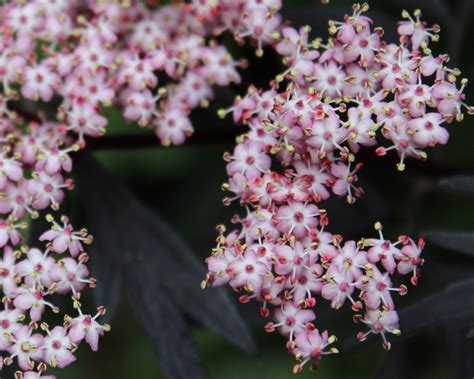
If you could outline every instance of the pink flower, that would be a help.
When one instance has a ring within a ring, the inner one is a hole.
[[[126,55],[122,57],[121,69],[118,78],[120,84],[126,84],[134,91],[141,91],[148,87],[152,88],[156,87],[158,81],[157,77],[153,74],[154,68],[150,59],[140,59],[137,55],[133,56],[128,56]]]
[[[361,286],[364,291],[362,297],[368,309],[373,310],[378,310],[382,304],[387,309],[394,309],[394,304],[390,292],[394,290],[389,276],[390,274],[387,272],[383,274],[375,267],[369,272],[371,276],[363,277]]]
[[[63,368],[69,365],[76,360],[75,356],[70,352],[73,347],[70,339],[68,336],[68,331],[63,327],[57,326],[50,331],[47,329],[47,336],[43,340],[43,359],[53,367]]]
[[[99,337],[103,336],[104,332],[111,328],[107,325],[101,325],[96,321],[98,317],[104,314],[106,309],[100,308],[95,316],[85,315],[81,314],[77,317],[70,321],[71,326],[69,332],[69,337],[71,341],[77,344],[81,342],[84,338],[94,352],[98,350]]]
[[[359,150],[359,145],[366,146],[373,146],[377,144],[375,137],[376,133],[375,133],[378,128],[377,124],[369,117],[365,118],[363,114],[359,109],[355,108],[351,108],[348,112],[348,121],[347,123],[349,128],[348,143],[352,151],[356,154]]]
[[[31,199],[27,191],[28,187],[28,182],[23,181],[17,186],[11,183],[7,183],[7,184],[3,191],[5,195],[3,199],[0,199],[0,214],[12,214],[10,215],[17,219],[21,218],[28,212],[32,214],[35,213],[30,209],[31,203]]]
[[[49,102],[52,98],[56,89],[59,88],[61,81],[58,75],[55,73],[48,67],[44,65],[37,65],[35,66],[27,66],[24,71],[23,78],[24,83],[21,90],[24,97],[36,101],[39,97],[45,102]]]
[[[462,113],[462,107],[470,108],[464,103],[465,97],[463,92],[466,85],[467,81],[463,80],[461,84],[462,84],[459,90],[454,84],[443,81],[436,83],[433,88],[432,91],[433,98],[436,100],[438,112],[444,117],[452,118],[456,116],[459,117]]]
[[[212,280],[212,286],[218,287],[229,283],[232,278],[231,274],[232,270],[228,270],[229,264],[236,260],[236,256],[234,252],[230,249],[225,249],[222,253],[210,257],[206,260],[210,276],[209,279]]]
[[[420,118],[411,120],[408,124],[408,127],[415,132],[413,138],[415,143],[422,148],[429,146],[434,146],[438,144],[446,144],[449,139],[449,134],[447,130],[439,125],[443,122],[442,116],[438,113],[429,113]]]
[[[0,81],[7,90],[9,88],[10,84],[17,83],[19,78],[19,73],[23,72],[26,65],[26,60],[23,56],[14,54],[10,51],[6,49],[2,49],[0,52]]]
[[[23,176],[22,164],[13,158],[9,158],[5,157],[3,153],[0,156],[0,189],[4,189],[8,181],[8,180],[17,182],[21,180]]]
[[[355,37],[351,43],[344,49],[345,53],[344,55],[346,60],[349,62],[353,62],[358,59],[361,66],[364,67],[368,67],[372,65],[375,61],[375,53],[379,51],[381,44],[380,37],[378,32],[370,33],[368,28],[364,28],[360,33],[357,33]]]
[[[240,173],[246,176],[248,180],[254,179],[269,168],[271,164],[271,158],[265,153],[263,144],[256,142],[249,142],[244,144],[240,144],[235,148],[233,156],[229,156],[230,162],[227,166],[227,171],[228,175],[232,175],[236,173]]]
[[[358,180],[357,172],[361,166],[360,164],[356,166],[354,170],[351,169],[351,162],[347,165],[343,163],[338,163],[331,166],[331,174],[335,176],[335,181],[332,189],[335,194],[339,196],[347,195],[347,201],[352,204],[355,200],[355,197],[358,197],[362,195],[363,191],[361,188],[355,186],[355,184]]]
[[[19,366],[22,370],[27,371],[31,368],[31,363],[34,361],[40,361],[42,357],[42,351],[43,337],[38,333],[33,333],[32,329],[22,325],[13,335],[13,344],[8,349],[8,351],[11,355],[16,357]]]
[[[4,19],[7,20],[7,24],[13,31],[17,31],[26,35],[31,34],[39,30],[43,24],[43,22],[39,3],[32,2],[7,8],[8,16]]]
[[[205,60],[205,64],[199,71],[199,75],[203,75],[210,83],[215,83],[221,86],[227,86],[231,83],[240,83],[240,76],[236,69],[239,64],[233,60],[227,49],[221,46],[210,48],[205,48],[202,53]]]
[[[32,288],[38,281],[43,287],[49,288],[53,282],[50,277],[50,272],[55,262],[53,258],[42,252],[39,249],[33,248],[26,253],[27,258],[18,263],[15,268],[15,273],[25,278],[25,283]]]
[[[180,83],[175,95],[178,100],[182,103],[187,105],[192,108],[195,108],[199,106],[208,106],[208,101],[214,97],[214,94],[211,86],[206,78],[194,71],[189,71]]]
[[[419,10],[415,12],[415,18],[414,20],[408,12],[404,12],[403,16],[409,20],[403,21],[399,23],[398,29],[398,33],[402,36],[410,37],[413,49],[417,50],[429,41],[431,37],[433,40],[438,39],[436,33],[438,33],[440,29],[436,24],[433,28],[427,28],[426,22],[420,20],[421,13]]]
[[[84,70],[90,72],[93,76],[101,69],[108,69],[112,65],[114,58],[114,52],[110,49],[105,46],[100,40],[97,36],[89,40],[87,44],[81,45],[74,51],[75,58],[79,63],[79,67]]]
[[[156,121],[157,128],[156,129],[156,134],[164,146],[172,144],[177,145],[183,144],[187,136],[190,136],[193,132],[193,128],[187,113],[178,107],[172,107],[164,110],[160,117]]]
[[[335,148],[340,149],[340,145],[346,138],[348,134],[347,129],[341,126],[341,122],[339,116],[332,110],[328,113],[321,111],[321,117],[316,119],[311,127],[310,136],[306,141],[307,144],[315,149],[315,152],[322,156],[327,153],[334,151]]]
[[[331,261],[331,267],[333,266],[339,269],[350,272],[352,277],[356,280],[360,278],[363,273],[362,271],[365,267],[367,263],[367,252],[360,250],[360,245],[353,241],[346,241],[342,247],[339,244],[339,253]]]
[[[429,86],[421,84],[407,85],[402,91],[398,98],[399,104],[410,111],[410,116],[415,117],[421,117],[425,114],[426,110],[426,104],[432,99],[431,89]]]
[[[251,36],[258,41],[258,48],[256,54],[260,57],[263,53],[263,44],[266,43],[272,42],[274,38],[274,34],[280,24],[280,14],[269,13],[267,7],[259,7],[245,14],[242,23],[243,30],[239,35],[240,38]]]
[[[291,342],[294,338],[294,336],[306,329],[306,324],[315,320],[316,316],[312,310],[300,308],[291,302],[287,302],[281,307],[276,309],[274,313],[275,324],[271,324],[272,329],[278,328],[282,335],[288,337]],[[267,329],[270,327],[267,323]]]
[[[354,302],[351,296],[354,290],[355,283],[354,282],[354,278],[352,272],[336,266],[331,266],[326,275],[327,282],[323,284],[321,294],[324,299],[331,301],[331,307],[336,309],[340,308],[344,304],[346,299],[349,298],[353,304]]]
[[[407,274],[411,271],[413,274],[411,280],[412,284],[416,285],[418,281],[418,276],[417,267],[423,264],[423,260],[420,256],[425,244],[423,239],[420,239],[417,244],[412,240],[408,238],[404,238],[403,241],[405,245],[401,250],[402,256],[397,266],[397,271],[401,274]]]
[[[385,349],[389,350],[391,345],[386,339],[385,333],[391,333],[396,335],[400,333],[398,323],[398,316],[396,312],[391,310],[387,311],[372,310],[368,310],[364,317],[361,321],[367,325],[371,329],[365,333],[359,333],[357,337],[361,341],[365,340],[366,336],[371,333],[378,334],[382,336],[384,342],[383,345]]]
[[[57,174],[50,176],[43,172],[38,172],[36,177],[30,180],[27,187],[28,193],[32,198],[32,208],[40,210],[45,209],[50,206],[54,209],[58,208],[64,197],[64,191],[61,189],[71,187],[72,183],[69,181],[65,183],[61,174]]]
[[[44,149],[39,157],[37,162],[34,168],[39,171],[43,171],[48,175],[52,176],[58,173],[62,170],[69,172],[72,170],[72,161],[68,153],[75,151],[76,147],[75,146],[67,149],[50,148],[52,149]]]
[[[318,224],[318,217],[320,214],[318,207],[313,204],[307,204],[307,205],[297,202],[292,202],[287,205],[280,207],[276,216],[277,226],[280,231],[289,235],[293,234],[299,238],[306,236],[311,230],[316,228]]]
[[[55,282],[58,293],[63,294],[72,291],[74,295],[84,289],[87,284],[94,285],[93,280],[88,278],[89,272],[86,266],[80,261],[78,262],[71,258],[64,258],[52,267],[50,271],[50,277]]]
[[[402,257],[400,250],[396,247],[398,243],[393,244],[391,241],[383,239],[383,235],[381,233],[381,229],[379,229],[380,239],[368,239],[365,241],[370,247],[367,256],[368,260],[372,263],[376,263],[380,261],[385,270],[391,273],[393,273],[397,265],[396,261]]]
[[[278,245],[273,249],[274,253],[274,269],[276,274],[285,276],[286,275],[291,274],[291,278],[298,277],[304,268],[308,263],[308,257],[305,253],[302,245],[298,243],[299,246],[292,247],[285,245]]]
[[[53,309],[57,309],[50,303],[43,298],[48,294],[41,289],[33,287],[20,287],[15,290],[13,295],[14,299],[13,303],[15,307],[22,311],[28,311],[32,321],[36,322],[41,320],[42,316],[45,311],[45,307],[47,306]]]
[[[314,306],[316,299],[314,295],[321,293],[322,287],[322,280],[320,277],[323,272],[322,266],[318,264],[313,264],[310,266],[305,266],[303,270],[297,275],[297,280],[293,286],[292,291],[293,297],[293,301],[298,304],[303,304],[308,307]]]
[[[130,120],[136,121],[142,126],[149,124],[154,116],[159,117],[160,115],[157,111],[156,106],[156,102],[160,96],[153,96],[149,90],[145,90],[141,92],[133,92],[128,95],[127,100],[127,105],[124,112],[124,117]]]
[[[333,348],[326,352],[325,350],[327,346],[335,341],[335,336],[328,337],[328,331],[321,333],[316,328],[307,328],[296,335],[295,342],[295,348],[293,349],[293,353],[301,363],[295,365],[293,369],[293,373],[299,373],[307,362],[312,359],[318,361],[321,357],[323,355],[331,353],[337,353],[337,349]]]
[[[53,220],[53,218],[48,217],[49,221],[53,223],[53,225],[51,229],[43,233],[40,237],[40,241],[51,241],[49,248],[55,252],[61,254],[68,250],[72,257],[76,257],[84,250],[81,242],[89,245],[92,241],[92,236],[88,235],[86,229],[82,229],[79,231],[75,231],[66,217],[62,217],[63,226]]]
[[[10,336],[18,332],[22,325],[20,321],[22,315],[19,309],[6,309],[0,312],[0,349],[3,351],[7,350],[13,343],[13,342]]]
[[[68,124],[67,129],[76,132],[79,136],[79,142],[81,142],[84,136],[88,135],[96,137],[104,134],[108,122],[106,118],[100,115],[95,107],[86,103],[82,105],[75,105],[68,113]]]
[[[335,98],[342,95],[342,91],[345,84],[345,80],[346,76],[341,66],[339,66],[335,61],[331,61],[323,64],[315,64],[313,74],[315,80],[314,84],[315,88],[319,93],[322,97],[326,97]]]
[[[15,270],[16,258],[14,253],[11,247],[7,246],[3,248],[3,256],[0,260],[0,284],[3,292],[6,296],[10,296],[14,294],[17,289],[17,284],[15,278]]]
[[[269,269],[266,264],[262,262],[254,251],[247,251],[239,257],[228,266],[228,271],[232,277],[230,284],[232,287],[237,288],[245,287],[250,292],[259,293],[262,287],[264,277]]]

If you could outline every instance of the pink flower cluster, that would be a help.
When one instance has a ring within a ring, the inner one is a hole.
[[[105,108],[112,105],[121,110],[124,117],[143,126],[154,127],[157,135],[164,145],[181,144],[193,131],[189,116],[191,110],[200,106],[206,106],[213,97],[213,85],[225,86],[241,81],[237,69],[243,62],[234,61],[225,46],[219,44],[212,38],[225,31],[231,31],[239,41],[248,36],[258,41],[258,54],[262,45],[273,40],[273,35],[280,25],[280,18],[276,12],[281,6],[281,1],[193,1],[191,5],[178,2],[155,9],[146,7],[142,1],[116,1],[109,4],[94,0],[85,1],[14,1],[1,6],[0,63],[0,81],[3,85],[3,95],[0,101],[0,112],[8,112],[7,103],[17,99],[15,90],[19,87],[22,98],[34,101],[50,102],[56,97],[61,100],[57,117],[64,121],[63,132],[71,131],[79,135],[79,146],[85,145],[84,136],[102,136],[108,124]]]
[[[406,285],[394,286],[391,276],[411,274],[411,284],[417,285],[423,243],[401,235],[394,243],[384,237],[380,223],[374,224],[379,237],[350,241],[327,230],[328,214],[320,205],[333,194],[346,198],[352,204],[364,191],[357,185],[360,163],[355,163],[360,147],[376,147],[375,154],[382,156],[395,149],[400,158],[397,169],[404,170],[406,157],[426,159],[426,148],[448,142],[447,123],[462,119],[463,110],[474,111],[464,103],[465,78],[457,85],[458,70],[447,69],[448,55],[433,56],[427,44],[438,39],[439,26],[429,27],[421,20],[419,10],[412,16],[405,12],[398,28],[400,39],[398,44],[384,42],[382,28],[373,28],[371,19],[365,16],[368,5],[354,5],[354,12],[342,22],[329,22],[330,39],[325,43],[320,39],[309,40],[310,28],[284,27],[273,44],[288,68],[272,82],[272,88],[265,91],[252,88],[229,109],[220,111],[221,117],[232,112],[235,122],[247,125],[250,129],[238,139],[233,153],[226,153],[228,181],[222,188],[232,194],[223,201],[228,204],[235,200],[247,210],[244,217],[235,216],[233,220],[240,228],[226,235],[224,226],[219,227],[218,246],[207,260],[209,273],[202,287],[228,285],[242,293],[241,302],[245,303],[252,299],[262,303],[261,315],[273,319],[264,326],[267,332],[278,330],[287,340],[287,349],[298,359],[293,372],[298,373],[309,360],[317,364],[322,355],[338,352],[330,346],[336,338],[318,330],[314,323],[317,314],[314,309],[318,298],[327,299],[335,310],[348,303],[356,313],[354,320],[367,326],[368,331],[358,333],[358,339],[363,340],[371,333],[381,335],[385,349],[391,348],[386,335],[400,333],[393,297],[394,292],[403,295],[408,291]],[[379,145],[384,139],[389,141],[388,147]]]
[[[7,219],[1,221],[0,244],[2,255],[0,262],[0,284],[4,295],[2,301],[3,306],[0,312],[0,343],[1,365],[17,364],[21,371],[17,372],[17,378],[54,378],[50,376],[40,376],[49,366],[63,368],[75,361],[74,352],[84,339],[95,352],[98,348],[98,339],[111,327],[98,324],[97,318],[105,313],[105,308],[99,307],[95,315],[84,314],[81,307],[81,291],[88,286],[95,287],[95,280],[89,277],[89,272],[86,266],[88,256],[82,245],[92,243],[92,238],[85,229],[76,232],[64,216],[61,224],[55,222],[51,214],[47,218],[53,226],[39,238],[46,243],[46,250],[22,246],[23,238],[17,229],[25,227],[25,223],[14,224],[15,217],[11,213]],[[51,327],[41,319],[48,313],[60,314],[62,310],[54,304],[58,300],[53,296],[71,294],[73,306],[77,314],[74,318],[64,313],[55,326]]]
[[[100,1],[96,0],[14,0],[0,4],[0,249],[0,284],[4,296],[0,319],[0,351],[2,364],[15,364],[19,365],[18,378],[40,378],[49,366],[62,368],[74,361],[74,352],[83,339],[96,351],[99,336],[110,327],[98,323],[97,318],[106,311],[102,307],[94,317],[83,313],[80,302],[81,291],[87,286],[96,286],[86,267],[88,257],[81,244],[92,242],[85,229],[75,233],[66,218],[61,225],[48,216],[54,227],[41,237],[48,242],[44,251],[23,246],[22,229],[44,209],[58,210],[64,197],[64,189],[73,189],[73,181],[66,177],[74,165],[70,154],[86,147],[86,137],[99,137],[105,133],[112,105],[126,119],[143,127],[152,127],[163,145],[182,144],[193,131],[189,115],[194,108],[207,105],[214,96],[213,85],[224,86],[241,81],[236,69],[246,62],[233,60],[227,49],[213,38],[228,30],[241,42],[247,35],[255,40],[260,54],[263,44],[271,42],[280,25],[280,18],[277,13],[282,1],[210,1],[177,2],[159,7],[139,0]],[[52,295],[70,295],[78,315],[74,318],[65,315],[64,321],[51,328],[42,321],[45,312],[60,312]]]

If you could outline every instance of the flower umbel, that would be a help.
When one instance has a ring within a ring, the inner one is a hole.
[[[369,331],[358,333],[358,339],[362,341],[371,333],[381,335],[384,348],[390,349],[389,334],[400,335],[394,295],[406,295],[406,285],[393,286],[392,277],[396,275],[411,275],[410,283],[417,285],[422,263],[423,238],[416,242],[404,235],[393,242],[383,236],[381,223],[375,223],[377,238],[364,238],[358,241],[344,241],[343,236],[328,231],[329,220],[323,202],[333,194],[345,198],[352,205],[364,192],[356,183],[363,164],[357,163],[357,154],[362,147],[374,148],[376,155],[383,156],[393,149],[399,156],[398,170],[404,171],[407,158],[427,159],[426,149],[449,142],[448,126],[455,120],[462,120],[464,110],[473,114],[473,108],[466,105],[463,91],[468,80],[459,80],[460,70],[447,68],[448,56],[432,56],[429,43],[438,39],[439,26],[429,28],[417,10],[413,16],[403,11],[404,21],[399,24],[400,42],[396,44],[383,40],[383,29],[372,27],[373,21],[365,15],[369,5],[354,5],[353,14],[346,16],[342,22],[329,22],[330,39],[325,44],[321,39],[309,40],[310,28],[282,27],[273,45],[288,68],[271,82],[271,89],[265,92],[252,87],[244,97],[238,98],[231,110],[218,112],[221,117],[232,111],[235,122],[247,125],[250,130],[239,137],[233,153],[226,153],[228,181],[222,188],[232,194],[223,201],[226,206],[236,201],[246,209],[246,218],[234,217],[237,229],[227,234],[223,226],[219,226],[218,246],[207,260],[209,272],[202,287],[229,285],[241,294],[240,301],[245,304],[252,298],[262,303],[261,314],[274,320],[264,325],[267,332],[279,331],[287,340],[287,349],[298,361],[293,370],[296,374],[312,359],[315,368],[323,355],[337,352],[336,348],[328,346],[337,340],[316,328],[314,310],[320,298],[327,300],[335,310],[349,304],[355,313],[354,320],[365,325]]]

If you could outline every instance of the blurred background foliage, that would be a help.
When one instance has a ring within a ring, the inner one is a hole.
[[[161,148],[158,143],[128,148],[96,146],[93,153],[106,169],[130,188],[138,199],[172,225],[202,261],[209,253],[216,237],[215,225],[228,221],[237,208],[222,206],[220,184],[226,179],[222,153],[233,146],[233,135],[242,132],[230,119],[220,120],[216,115],[216,109],[230,105],[235,94],[245,92],[245,85],[253,82],[263,87],[281,68],[269,50],[261,61],[253,57],[251,48],[235,49],[235,55],[247,56],[251,64],[244,74],[244,85],[219,91],[211,108],[196,112],[193,116],[196,133],[184,147]],[[429,161],[421,164],[410,160],[404,173],[396,172],[394,160],[377,158],[368,150],[362,158],[365,164],[360,176],[367,194],[353,207],[341,200],[328,204],[331,231],[343,232],[345,237],[359,238],[373,234],[373,222],[382,220],[387,236],[393,237],[401,233],[416,235],[435,229],[447,231],[474,229],[474,204],[471,197],[455,195],[438,184],[441,179],[458,174],[472,174],[474,170],[474,119],[467,117],[463,123],[450,125],[451,139],[447,146],[437,148],[430,152]],[[387,354],[378,342],[361,344],[359,349],[351,349],[351,342],[343,344],[345,337],[355,335],[360,326],[352,323],[350,311],[329,312],[323,306],[318,317],[318,324],[339,336],[339,345],[348,348],[341,355],[325,357],[318,372],[305,371],[300,378],[394,378],[462,378],[463,372],[450,364],[466,365],[458,359],[468,354],[474,359],[472,337],[466,350],[465,340],[472,318],[461,325],[448,325],[441,329],[432,327],[408,338],[392,338],[393,350]],[[137,306],[128,298],[126,288],[119,283],[118,305],[111,319],[112,331],[102,339],[99,353],[91,353],[87,347],[81,347],[77,362],[57,376],[64,379],[135,378],[148,379],[165,378],[150,341],[133,316]],[[256,339],[258,353],[250,355],[227,342],[221,337],[189,320],[202,364],[211,379],[278,379],[291,378],[292,358],[286,352],[283,338],[275,334],[264,334],[262,327],[265,321],[258,317],[258,307],[249,304],[237,306]],[[473,1],[423,0],[372,0],[370,13],[376,24],[384,27],[388,41],[395,37],[395,24],[403,7],[410,10],[421,8],[428,23],[442,24],[441,41],[433,47],[435,52],[450,52],[454,66],[461,67],[464,76],[474,81],[473,22]],[[424,254],[427,263],[418,287],[410,290],[409,296],[397,300],[399,309],[429,295],[443,290],[447,285],[473,274],[473,256],[464,256],[429,243]],[[327,19],[341,18],[351,11],[351,1],[335,0],[324,6],[315,0],[285,0],[284,15],[295,25],[311,24],[314,36],[326,36]],[[111,111],[111,125],[107,135],[117,136],[151,133],[126,124],[119,114]],[[70,209],[77,219],[84,220],[85,206],[100,207],[100,203],[84,204],[75,195],[70,198]],[[125,231],[115,226],[118,220],[134,223],[121,213],[109,216],[109,242]],[[186,354],[178,350],[174,352],[176,361],[186,363]],[[134,269],[129,261],[120,267],[124,275]],[[468,87],[468,102],[474,103],[474,85]],[[160,263],[160,249],[151,248],[150,254]],[[468,244],[465,250],[473,252],[472,233]],[[473,304],[457,303],[458,308],[472,308]],[[215,293],[213,289],[204,293],[211,300]],[[107,189],[106,198],[115,190],[112,184]],[[199,287],[201,278],[196,277],[195,286]],[[93,299],[84,300],[93,308]],[[163,299],[156,295],[158,307]],[[92,235],[97,232],[89,225]],[[105,190],[97,185],[97,191]]]

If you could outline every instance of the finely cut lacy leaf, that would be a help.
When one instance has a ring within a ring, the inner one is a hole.
[[[164,296],[168,299],[165,305],[164,315],[174,314],[171,308],[181,308],[194,319],[223,336],[232,343],[250,353],[254,353],[256,348],[247,328],[239,316],[233,303],[224,290],[213,291],[211,294],[200,289],[200,283],[206,272],[203,266],[189,247],[158,215],[148,209],[132,194],[130,190],[114,178],[91,157],[84,157],[79,168],[79,184],[83,191],[90,193],[97,202],[86,206],[94,208],[91,215],[101,227],[96,230],[90,228],[91,233],[100,240],[98,233],[104,233],[105,245],[100,244],[101,248],[110,247],[121,254],[111,253],[109,260],[118,258],[123,271],[127,273],[127,283],[133,302],[137,302],[139,313],[148,312],[148,315],[139,315],[140,320],[147,320],[151,313],[155,313]],[[154,289],[155,299],[147,291],[148,303],[133,298],[140,295],[138,288],[146,284]],[[164,346],[155,346],[160,358],[164,358],[162,350],[171,342],[162,340],[152,333],[151,338],[156,343],[164,344]],[[145,331],[155,333],[154,329],[144,325]],[[141,274],[145,278],[137,283],[133,282]],[[146,309],[142,309],[141,305],[146,305]],[[99,278],[98,287],[102,284]]]
[[[474,256],[474,232],[449,231],[437,230],[431,230],[433,231],[428,231],[423,234],[427,240],[441,247],[451,250],[460,252],[470,256]]]
[[[458,193],[474,196],[474,176],[470,175],[459,175],[447,178],[441,180],[439,184],[443,188],[454,191]]]

